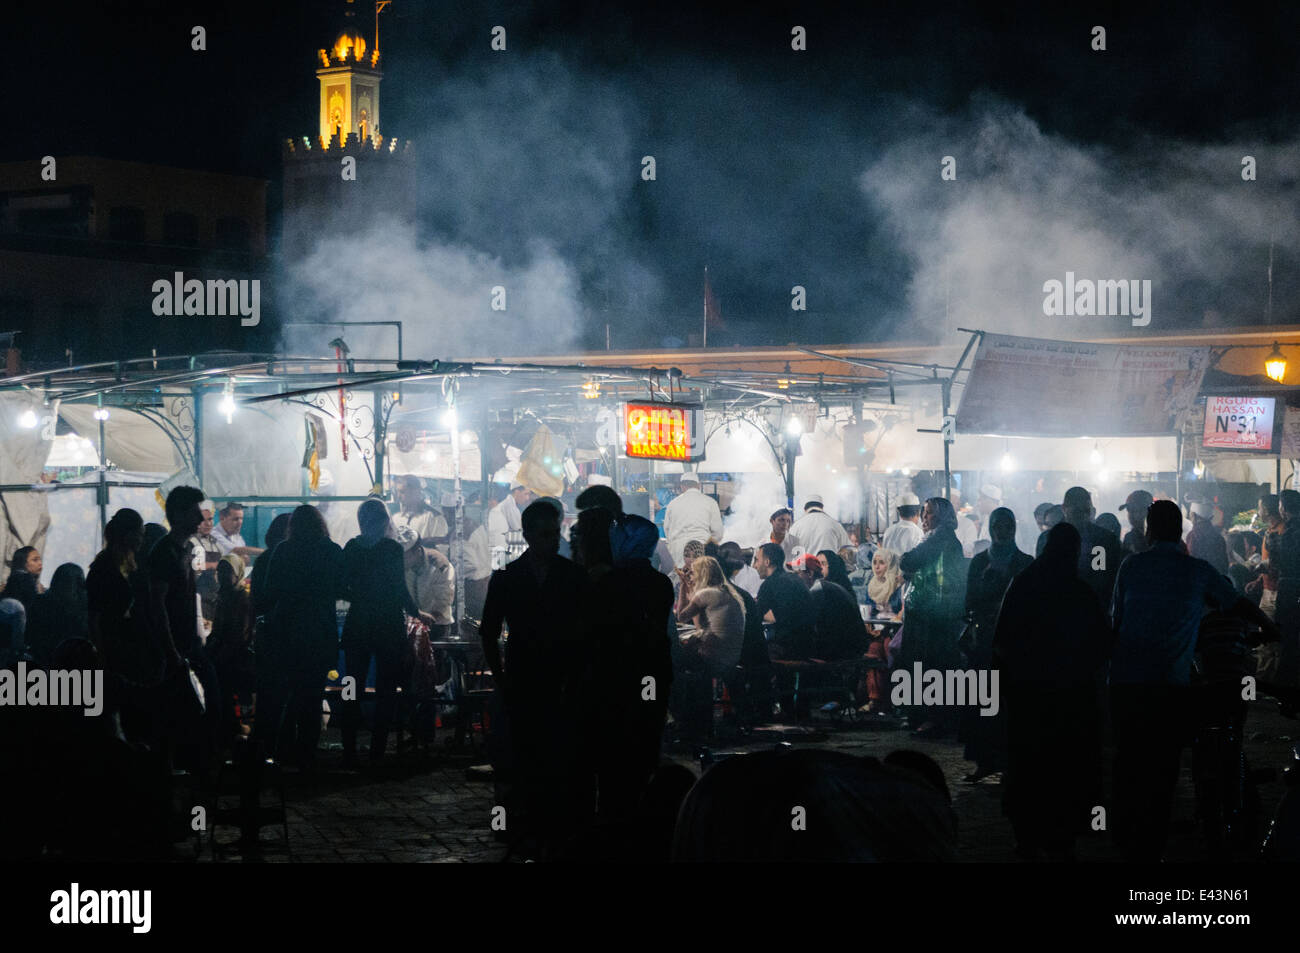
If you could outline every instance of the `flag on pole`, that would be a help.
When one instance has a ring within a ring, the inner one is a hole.
[[[703,319],[703,346],[707,347],[707,333],[710,326],[719,329],[725,328],[717,300],[712,291],[708,275],[707,265],[704,270]]]

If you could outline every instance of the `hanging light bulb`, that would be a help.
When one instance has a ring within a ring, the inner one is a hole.
[[[20,426],[25,429],[32,429],[36,427],[38,422],[37,416],[33,410],[29,409],[21,414],[18,421]]]
[[[1000,461],[1000,468],[1002,472],[1007,473],[1016,470],[1016,461],[1009,452],[1003,454]]]
[[[1094,466],[1098,466],[1102,464],[1104,460],[1103,454],[1098,445],[1095,444],[1090,455],[1090,461]]]
[[[787,434],[791,436],[796,437],[803,433],[803,426],[801,420],[797,417],[792,417],[787,421],[786,428]]]
[[[1286,375],[1287,363],[1285,356],[1280,349],[1280,345],[1275,341],[1271,353],[1265,358],[1265,374],[1275,382],[1282,383]]]
[[[233,380],[228,380],[224,389],[222,398],[218,406],[219,411],[225,416],[228,424],[232,423],[236,406],[233,395]]]
[[[1196,478],[1201,478],[1205,471],[1205,464],[1199,459],[1194,463],[1193,472]]]

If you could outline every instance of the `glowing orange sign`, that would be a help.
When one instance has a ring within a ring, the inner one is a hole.
[[[624,428],[626,436],[626,455],[631,458],[654,459],[682,462],[692,462],[703,458],[702,441],[700,437],[701,407],[693,405],[654,403],[629,403],[624,405]]]

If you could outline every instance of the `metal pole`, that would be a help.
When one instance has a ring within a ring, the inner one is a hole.
[[[99,480],[98,499],[101,527],[101,539],[106,528],[108,496],[106,478],[106,455],[105,438],[106,430],[102,395],[100,395],[97,404],[98,409],[96,415],[98,422],[99,452]]]
[[[945,437],[943,441],[944,455],[944,498],[950,498],[951,482],[950,457],[950,445]],[[941,385],[942,393],[942,415],[945,421],[949,415],[950,403],[950,394],[951,378],[944,378]]]
[[[454,615],[458,626],[463,618],[464,608],[464,550],[462,538],[463,532],[464,504],[460,471],[460,432],[453,388],[448,396],[451,413],[450,433],[453,474],[453,491],[456,502],[452,546],[452,558],[455,574]]]

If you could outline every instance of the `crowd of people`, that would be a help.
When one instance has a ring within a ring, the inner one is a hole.
[[[1078,486],[1034,512],[1034,555],[1016,545],[1023,530],[995,487],[983,488],[969,514],[959,515],[950,498],[904,495],[880,541],[860,540],[810,495],[799,519],[783,505],[770,514],[770,534],[750,547],[724,540],[719,508],[688,471],[664,518],[665,538],[606,485],[592,485],[567,505],[516,485],[466,534],[493,562],[485,578],[466,552],[466,585],[482,580],[479,638],[493,681],[494,760],[513,845],[542,857],[603,855],[674,827],[668,814],[686,801],[675,850],[688,857],[750,857],[712,825],[728,805],[683,784],[661,760],[664,738],[706,744],[721,696],[750,724],[807,717],[817,687],[843,687],[863,715],[900,721],[917,737],[958,737],[974,767],[971,784],[999,774],[1019,853],[1029,858],[1068,858],[1100,805],[1111,804],[1115,841],[1129,860],[1159,860],[1165,847],[1182,749],[1196,730],[1215,726],[1240,745],[1246,709],[1239,686],[1247,674],[1282,692],[1298,682],[1300,618],[1300,491],[1259,500],[1259,529],[1224,536],[1204,503],[1183,510],[1140,489],[1127,497],[1127,533]],[[196,487],[177,487],[167,496],[165,528],[126,508],[114,513],[89,572],[62,564],[43,590],[41,554],[29,546],[15,552],[0,600],[0,665],[103,671],[106,716],[84,720],[34,711],[6,710],[5,759],[47,796],[19,851],[65,850],[74,842],[112,854],[166,850],[171,772],[182,767],[209,784],[222,760],[245,750],[315,774],[322,728],[322,698],[339,665],[362,686],[374,665],[374,707],[368,761],[381,761],[398,717],[399,685],[410,685],[412,637],[440,640],[456,629],[450,519],[429,504],[417,479],[397,483],[398,513],[375,497],[358,506],[358,534],[339,546],[316,506],[302,505],[270,522],[262,549],[243,540],[241,505],[214,506]],[[768,770],[862,779],[871,791],[914,789],[918,856],[949,856],[955,836],[943,773],[923,756],[901,751],[893,761],[776,760]],[[1002,678],[996,717],[946,698],[892,705],[890,670],[996,670]],[[360,767],[361,690],[340,695],[344,766]],[[112,771],[114,791],[89,812],[68,810],[68,794],[96,771]],[[853,857],[908,855],[874,823],[846,852]],[[1103,790],[1101,761],[1108,723],[1115,756],[1110,799]],[[746,771],[729,768],[705,787],[739,783]],[[518,559],[501,559],[516,533],[525,547]]]

